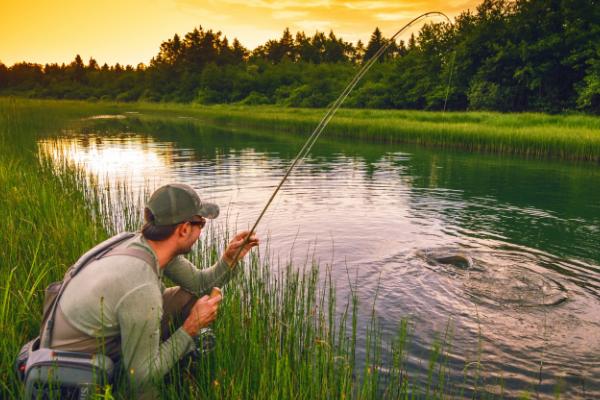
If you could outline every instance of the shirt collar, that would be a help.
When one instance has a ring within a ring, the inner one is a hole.
[[[153,257],[154,261],[154,265],[152,266],[159,279],[162,279],[163,273],[163,271],[159,266],[158,258],[156,254],[153,249],[148,242],[141,233],[136,234],[139,236],[139,240],[134,241],[133,245],[134,244],[135,244],[149,252]]]

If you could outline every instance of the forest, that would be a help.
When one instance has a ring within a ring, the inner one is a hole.
[[[485,0],[474,9],[465,11],[450,23],[429,22],[407,40],[391,43],[388,50],[346,101],[345,107],[383,109],[532,111],[555,113],[569,111],[600,114],[600,5],[597,0]],[[230,40],[221,32],[199,26],[183,36],[177,34],[160,44],[158,52],[147,64],[129,65],[101,65],[91,57],[86,63],[78,54],[70,64],[41,64],[23,62],[8,66],[0,62],[0,95],[38,98],[195,103],[202,104],[232,103],[253,105],[268,104],[295,107],[325,107],[335,99],[363,62],[370,59],[380,47],[391,42],[377,27],[365,42],[349,43],[332,31],[309,34],[285,29],[280,39],[272,39],[252,50],[245,48],[238,39]]]

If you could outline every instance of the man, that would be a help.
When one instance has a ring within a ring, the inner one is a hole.
[[[93,261],[74,277],[65,290],[58,304],[50,348],[91,353],[103,353],[121,362],[133,386],[146,391],[150,382],[160,379],[184,356],[195,349],[194,337],[216,318],[221,296],[211,298],[207,296],[213,287],[222,287],[236,272],[236,261],[247,254],[250,249],[259,243],[254,235],[242,246],[249,232],[239,232],[229,244],[220,260],[210,268],[200,270],[183,257],[197,241],[207,219],[215,219],[219,213],[218,205],[202,202],[192,187],[181,184],[169,184],[153,192],[145,210],[145,223],[140,233],[120,244],[117,249],[138,249],[139,257],[127,256],[127,251]],[[165,290],[162,280],[164,275],[180,286]],[[171,334],[169,327],[179,318],[185,322]]]

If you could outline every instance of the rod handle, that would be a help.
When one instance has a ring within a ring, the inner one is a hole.
[[[222,296],[222,291],[221,289],[217,287],[213,287],[210,293],[209,298],[213,298],[218,295]]]

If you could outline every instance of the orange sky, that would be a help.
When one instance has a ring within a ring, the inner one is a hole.
[[[237,37],[245,46],[251,49],[271,38],[279,38],[286,25],[294,32],[302,30],[311,35],[316,30],[327,31],[331,30],[348,41],[367,40],[375,26],[379,26],[385,36],[390,36],[404,23],[426,11],[442,11],[453,17],[463,10],[475,8],[482,0],[433,0],[382,1],[370,0],[110,0],[0,0],[0,62],[9,65],[22,61],[43,63],[52,62],[70,62],[78,53],[87,61],[91,55],[100,62],[129,64],[146,63],[157,53],[160,43],[178,33],[183,35],[200,24],[206,29],[220,30],[229,38]]]

